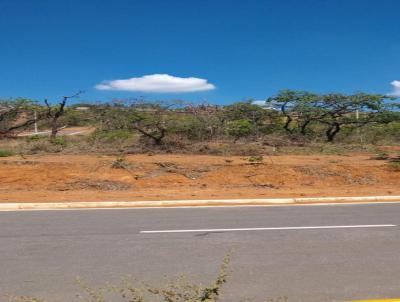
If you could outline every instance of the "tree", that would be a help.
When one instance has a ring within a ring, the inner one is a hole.
[[[190,104],[184,108],[185,113],[184,124],[185,132],[186,136],[190,139],[198,139],[202,140],[207,139],[212,139],[222,133],[223,133],[223,127],[224,121],[223,110],[220,106],[203,103],[204,104],[196,105]]]
[[[8,100],[0,100],[0,137],[5,136],[11,135],[17,131],[23,130],[35,123],[35,121],[41,118],[41,116],[35,118],[34,112],[36,111],[40,112],[40,106],[30,100],[20,98],[22,99]]]
[[[230,136],[234,137],[234,142],[243,137],[246,137],[250,135],[254,132],[254,128],[253,124],[249,121],[245,119],[242,119],[238,120],[234,120],[229,122],[227,126],[227,132]]]
[[[172,108],[176,105],[175,103],[165,104],[160,102],[156,103],[151,103],[142,101],[138,101],[131,104],[131,109],[132,109],[130,114],[131,128],[141,133],[143,137],[148,138],[154,143],[152,144],[159,146],[163,144],[165,138],[167,133],[171,130],[171,125],[175,120],[173,116]]]
[[[189,134],[190,130],[187,128],[193,126],[193,115],[183,107],[180,102],[151,102],[140,99],[126,100],[119,100],[115,101],[111,104],[106,105],[101,111],[100,118],[102,130],[122,130],[135,131],[140,133],[142,138],[150,140],[155,145],[160,146],[164,144],[165,139],[168,134]]]
[[[358,93],[350,95],[340,94],[324,94],[320,95],[312,93],[300,91],[285,90],[280,92],[277,96],[268,99],[267,103],[279,105],[281,112],[285,117],[284,129],[291,134],[296,131],[305,136],[311,124],[319,124],[324,126],[325,135],[328,142],[332,142],[343,127],[358,128],[370,123],[378,123],[383,121],[381,114],[388,111],[388,106],[387,101],[392,98],[383,95],[375,94]]]
[[[230,121],[245,120],[252,125],[254,132],[258,132],[259,129],[263,124],[264,119],[267,115],[267,111],[260,106],[252,103],[252,99],[248,101],[235,103],[224,108],[224,114],[225,118],[228,122]]]
[[[284,90],[279,92],[277,96],[273,97],[267,99],[266,103],[272,107],[279,106],[281,112],[285,118],[284,126],[283,127],[288,133],[293,134],[295,130],[296,130],[303,135],[307,135],[307,130],[311,123],[316,120],[319,112],[318,106],[321,98],[316,94],[303,91]]]
[[[60,126],[59,121],[60,117],[64,115],[65,111],[65,107],[68,100],[69,99],[77,97],[84,92],[80,91],[70,96],[64,96],[58,105],[53,106],[49,104],[48,100],[46,98],[44,101],[47,108],[46,116],[50,124],[51,129],[50,140],[50,141],[54,141],[59,130],[60,130]]]
[[[101,130],[126,130],[131,128],[131,117],[133,109],[126,106],[122,106],[113,104],[108,104],[104,105],[98,105],[93,111],[96,116],[96,118],[100,124]]]
[[[333,142],[337,134],[345,127],[359,128],[371,123],[382,123],[381,114],[386,111],[387,107],[386,101],[392,99],[384,95],[374,94],[358,93],[353,95],[337,94],[327,94],[321,96],[321,100],[318,107],[318,114],[316,118],[317,121],[327,126],[325,132],[326,137],[328,142]]]

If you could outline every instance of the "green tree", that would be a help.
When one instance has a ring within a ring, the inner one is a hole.
[[[374,94],[358,93],[353,95],[337,94],[330,94],[322,95],[320,104],[317,108],[317,113],[316,120],[326,126],[325,134],[328,142],[332,142],[340,131],[345,127],[351,127],[351,129],[359,128],[372,123],[383,123],[382,114],[387,111],[387,101],[392,99],[384,95]]]
[[[241,120],[236,120],[230,121],[227,125],[227,133],[235,139],[235,143],[239,138],[247,137],[254,133],[254,127],[252,123],[248,120],[244,119],[239,119]]]
[[[287,132],[292,134],[296,131],[300,132],[303,136],[307,134],[307,130],[311,123],[317,119],[319,112],[320,97],[316,94],[304,91],[283,90],[276,96],[267,99],[266,104],[272,107],[279,107],[281,112],[285,118],[285,121],[283,127]]]
[[[263,126],[264,120],[267,116],[268,112],[260,106],[252,103],[252,100],[247,100],[249,101],[240,102],[224,107],[224,117],[227,122],[232,121],[242,120],[246,120],[252,125],[254,132],[258,132],[261,127]]]
[[[167,134],[173,130],[173,127],[176,123],[177,117],[172,108],[178,104],[174,103],[165,103],[159,102],[153,103],[140,101],[132,104],[129,119],[131,128],[139,132],[143,137],[151,140],[153,144],[158,146],[162,145]]]
[[[285,122],[283,127],[287,132],[292,133],[296,132],[306,135],[311,124],[318,124],[323,126],[327,142],[332,142],[343,127],[347,127],[349,130],[365,126],[370,123],[383,123],[385,119],[390,118],[388,106],[388,101],[392,99],[384,95],[374,94],[358,93],[350,95],[340,94],[324,94],[320,95],[312,93],[301,91],[284,90],[274,97],[268,99],[267,103],[279,106],[282,114],[285,118]]]

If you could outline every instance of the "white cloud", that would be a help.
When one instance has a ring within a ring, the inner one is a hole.
[[[107,81],[105,81],[95,86],[96,89],[101,90],[112,90],[131,91],[161,93],[178,93],[202,91],[212,90],[216,88],[212,83],[208,83],[206,79],[191,77],[184,78],[172,76],[167,74],[155,74],[151,75],[147,75],[140,77]]]
[[[392,81],[391,84],[393,86],[393,90],[392,93],[390,93],[391,96],[400,97],[400,81],[396,80],[394,81]]]
[[[266,105],[266,101],[264,100],[256,100],[252,101],[252,104],[261,106],[265,106]]]

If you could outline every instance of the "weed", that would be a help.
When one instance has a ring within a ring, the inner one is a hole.
[[[111,167],[115,169],[128,169],[130,166],[128,162],[127,162],[125,157],[123,156],[119,156],[121,157],[118,157],[112,162]]]
[[[263,156],[259,155],[260,156],[252,156],[248,158],[248,161],[251,163],[259,163],[263,162]]]
[[[222,287],[227,281],[230,262],[230,252],[224,258],[220,268],[220,271],[216,279],[207,286],[204,286],[191,282],[183,275],[175,279],[167,280],[164,285],[157,286],[143,282],[139,282],[129,277],[123,278],[119,284],[108,284],[98,287],[92,287],[86,284],[82,279],[78,278],[77,281],[82,291],[77,297],[79,301],[86,302],[99,302],[116,301],[139,302],[153,302],[157,301],[180,302],[218,302],[222,294]],[[46,300],[38,298],[23,296],[12,296],[8,301],[23,302],[45,302]]]

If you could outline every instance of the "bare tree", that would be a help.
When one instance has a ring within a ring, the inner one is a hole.
[[[50,105],[47,99],[44,100],[45,103],[47,108],[46,116],[49,121],[51,129],[50,140],[50,141],[54,141],[60,129],[59,120],[60,117],[64,115],[65,111],[65,107],[68,100],[69,99],[77,97],[84,92],[82,91],[78,91],[78,92],[70,96],[64,96],[58,105],[54,106]]]

